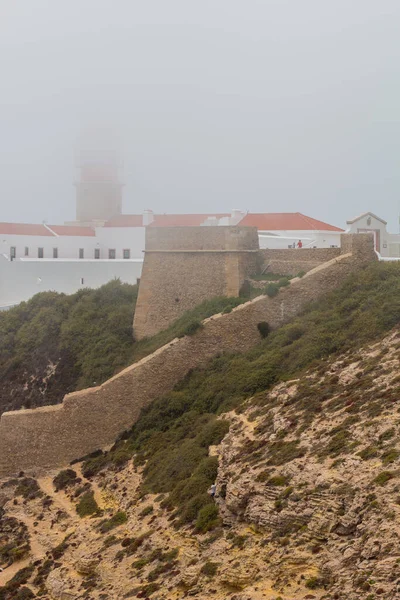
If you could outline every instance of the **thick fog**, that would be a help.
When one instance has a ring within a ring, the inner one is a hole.
[[[400,94],[400,1],[387,0],[0,0],[0,220],[58,223],[75,218],[74,180],[77,147],[102,130],[123,164],[124,212],[140,212],[147,207],[159,212],[192,212],[227,211],[236,207],[256,212],[299,211],[338,225],[368,209],[389,220],[389,230],[397,232],[400,191],[399,120]]]

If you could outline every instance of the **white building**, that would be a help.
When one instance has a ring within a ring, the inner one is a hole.
[[[260,248],[285,248],[295,246],[301,240],[302,247],[326,247],[339,246],[341,229],[298,213],[248,213],[235,209],[228,213],[206,214],[155,214],[150,210],[145,210],[142,214],[122,215],[122,185],[119,181],[117,165],[111,163],[93,163],[87,162],[80,166],[80,177],[76,185],[76,221],[62,225],[7,223],[0,223],[0,308],[26,300],[39,291],[55,290],[59,292],[72,293],[83,287],[97,287],[116,277],[127,283],[135,283],[141,272],[146,227],[219,226],[236,225],[257,227],[260,237]]]
[[[348,229],[348,233],[364,233],[368,232],[373,233],[375,241],[375,247],[380,256],[387,259],[400,257],[400,234],[391,234],[387,232],[387,222],[382,219],[371,212],[366,212],[353,219],[347,221]]]

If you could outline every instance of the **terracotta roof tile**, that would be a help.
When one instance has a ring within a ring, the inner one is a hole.
[[[86,236],[95,237],[95,231],[90,227],[71,226],[65,225],[49,225],[48,227],[58,235],[61,236]]]
[[[41,224],[12,223],[0,222],[0,234],[7,235],[48,236],[52,236],[52,233]]]
[[[244,226],[255,226],[258,230],[265,231],[285,231],[312,230],[333,231],[342,232],[343,230],[335,226],[330,225],[323,222],[304,215],[300,213],[249,213],[240,221],[239,225]]]

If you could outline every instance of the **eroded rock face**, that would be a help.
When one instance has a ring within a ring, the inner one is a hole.
[[[97,572],[99,563],[99,559],[95,559],[90,557],[81,557],[75,564],[75,568],[78,573],[82,575],[93,575]]]
[[[258,567],[252,562],[249,561],[244,563],[238,563],[228,567],[221,569],[220,576],[221,581],[236,589],[242,589],[253,583],[258,571]]]
[[[31,555],[22,556],[22,560],[35,563],[35,571],[27,585],[51,600],[114,600],[133,597],[166,600],[193,597],[210,600],[306,600],[364,600],[370,596],[390,600],[400,599],[400,380],[400,336],[361,353],[329,364],[318,372],[308,373],[299,381],[282,384],[245,404],[239,415],[232,411],[222,417],[232,422],[228,435],[210,451],[219,459],[216,500],[224,525],[204,534],[194,533],[193,526],[175,527],[176,515],[163,506],[163,497],[141,494],[142,470],[131,461],[117,470],[107,470],[89,480],[103,515],[80,519],[76,513],[77,490],[55,492],[50,478],[37,480],[45,495],[27,500],[13,496],[17,483],[5,484],[6,496],[0,521],[0,553],[9,536],[31,542]],[[126,512],[126,521],[103,535],[98,525],[119,511]],[[38,586],[33,582],[45,565],[55,570],[45,572]],[[152,513],[143,517],[143,507],[152,504]],[[356,376],[367,369],[368,379]]]
[[[50,595],[53,600],[77,600],[78,596],[73,592],[69,589],[67,571],[65,568],[58,568],[53,570],[49,575],[46,581],[46,586],[48,591]]]
[[[186,587],[191,588],[196,585],[197,582],[199,578],[200,573],[200,569],[197,567],[193,566],[189,566],[183,571],[181,580],[183,585]]]

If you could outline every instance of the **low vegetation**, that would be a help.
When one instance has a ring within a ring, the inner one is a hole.
[[[99,509],[98,505],[94,497],[94,493],[91,490],[86,492],[81,496],[76,508],[78,515],[82,518],[93,515],[98,513]]]
[[[59,294],[54,292],[39,293],[30,300],[0,314],[0,378],[2,382],[0,393],[0,412],[61,402],[65,394],[75,390],[100,384],[128,365],[144,357],[175,338],[195,334],[202,325],[202,320],[220,312],[229,312],[236,306],[244,302],[245,298],[215,298],[204,302],[193,310],[187,312],[166,330],[151,338],[135,342],[132,333],[132,325],[138,290],[137,286],[125,284],[116,279],[98,289],[84,289],[72,295]]]
[[[148,406],[132,429],[121,437],[111,452],[89,460],[84,464],[84,473],[89,477],[108,465],[118,467],[135,455],[135,461],[145,464],[143,491],[169,494],[162,504],[174,510],[177,524],[194,523],[199,531],[204,531],[219,524],[207,491],[215,477],[217,467],[216,459],[207,458],[209,445],[220,443],[228,429],[228,423],[217,419],[219,414],[238,407],[248,396],[254,396],[253,402],[262,405],[265,391],[279,381],[292,378],[326,357],[357,348],[394,327],[400,321],[400,265],[376,263],[351,276],[341,288],[310,306],[289,324],[271,333],[256,348],[244,355],[224,355],[214,358],[206,367],[195,370],[170,393]],[[297,439],[288,443],[278,439],[269,449],[269,465],[278,466],[304,455],[304,450]],[[340,431],[325,444],[321,444],[321,455],[337,456],[344,444],[354,442],[345,433]],[[310,419],[317,405],[310,404],[306,392],[304,398],[305,418]],[[319,393],[329,395],[325,389]]]

